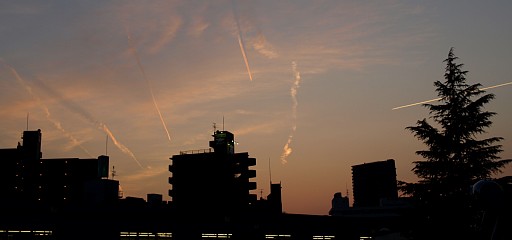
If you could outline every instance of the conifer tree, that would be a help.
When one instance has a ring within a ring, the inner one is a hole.
[[[440,99],[438,104],[423,104],[429,111],[430,118],[435,124],[428,123],[427,119],[419,120],[415,126],[407,127],[413,134],[427,146],[426,150],[417,151],[416,154],[425,160],[415,161],[413,171],[421,179],[416,183],[403,183],[401,190],[405,193],[410,195],[422,205],[431,220],[443,225],[442,220],[450,221],[458,217],[469,221],[457,222],[463,227],[469,227],[470,223],[471,201],[471,186],[479,180],[487,179],[500,172],[511,160],[501,160],[498,154],[502,151],[500,143],[502,137],[493,137],[478,139],[477,136],[485,133],[492,123],[491,119],[496,113],[484,110],[484,105],[494,99],[494,95],[485,93],[481,88],[481,84],[468,84],[466,80],[467,71],[462,70],[463,64],[456,63],[457,58],[451,48],[447,57],[444,61],[446,65],[444,76],[444,81],[435,81],[434,85]]]

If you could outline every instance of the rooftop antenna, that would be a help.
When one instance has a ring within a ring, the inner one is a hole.
[[[223,118],[223,124],[222,122],[223,132],[225,130],[224,127],[224,115]]]
[[[214,121],[213,125],[214,133],[215,134],[217,127],[216,129],[216,124]]]
[[[27,112],[26,126],[27,130],[26,128],[27,132],[29,129],[29,112]]]

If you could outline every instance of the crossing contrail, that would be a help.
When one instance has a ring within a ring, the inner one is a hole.
[[[61,123],[57,120],[53,119],[49,110],[49,109],[42,101],[32,90],[32,89],[26,82],[18,73],[14,68],[6,63],[3,64],[8,67],[17,80],[32,97],[34,98],[45,113],[46,118],[72,142],[73,146],[78,146],[83,151],[92,158],[92,154],[86,149],[82,146],[80,142],[76,138],[63,128]]]
[[[241,29],[237,13],[236,12],[235,2],[234,0],[232,1],[232,5],[233,13],[234,17],[237,28],[238,37],[238,41],[242,55],[243,58],[247,69],[250,80],[252,81],[253,79],[249,64],[245,49],[245,45],[243,40],[242,35]]]
[[[292,152],[292,148],[290,147],[294,133],[295,133],[297,127],[296,124],[297,114],[297,110],[298,102],[296,97],[298,89],[300,86],[301,77],[300,76],[300,72],[297,71],[297,65],[295,61],[293,61],[292,64],[292,68],[295,79],[295,80],[290,90],[290,92],[292,99],[293,103],[292,108],[292,113],[293,123],[292,130],[288,138],[287,142],[283,148],[283,152],[281,156],[281,160],[282,164],[286,164],[287,162],[287,158]]]
[[[133,44],[130,32],[128,28],[129,27],[126,27],[126,31],[129,45],[129,47],[136,60],[139,69],[141,73],[143,78],[146,82],[148,86],[150,94],[152,98],[153,104],[159,116],[160,120],[167,135],[169,142],[171,142],[171,139],[169,131],[164,120],[152,89],[152,86],[150,82],[146,76],[145,71],[142,65],[136,49],[134,45]]]
[[[395,110],[408,107],[414,106],[427,103],[441,100],[443,98],[437,98],[433,99],[420,102],[410,104],[397,107],[391,109],[394,110]],[[491,89],[503,86],[510,85],[512,84],[512,82],[508,82],[506,83],[500,84],[488,87],[482,88],[479,90],[484,90]]]

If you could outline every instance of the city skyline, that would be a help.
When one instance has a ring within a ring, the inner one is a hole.
[[[388,1],[376,3],[353,1],[256,1],[154,1],[147,3],[135,1],[91,1],[80,3],[30,1],[0,4],[1,33],[0,46],[0,148],[14,148],[23,130],[42,130],[43,158],[75,157],[86,158],[107,154],[126,196],[145,197],[147,193],[159,193],[167,200],[170,157],[182,151],[207,148],[215,127],[235,134],[235,152],[246,152],[257,161],[256,194],[269,195],[270,180],[282,183],[283,207],[284,212],[328,215],[333,193],[348,191],[352,202],[351,165],[395,159],[398,180],[415,181],[411,162],[422,159],[414,153],[426,147],[405,128],[428,116],[428,110],[420,106],[397,109],[393,108],[437,98],[433,82],[443,78],[445,59],[451,46],[467,74],[468,83],[480,83],[485,87],[507,84],[486,91],[497,96],[485,108],[497,113],[487,135],[504,137],[502,159],[512,158],[512,111],[509,105],[512,100],[511,69],[508,64],[512,55],[509,11],[512,3],[501,1],[490,3],[466,1],[416,3],[403,1]],[[512,175],[512,167],[508,165],[502,175]]]

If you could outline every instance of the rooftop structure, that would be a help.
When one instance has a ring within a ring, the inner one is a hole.
[[[244,212],[252,202],[256,201],[256,195],[249,192],[256,189],[256,183],[249,180],[256,176],[256,171],[248,168],[256,164],[256,158],[250,158],[248,152],[240,153],[235,153],[235,145],[234,136],[231,132],[216,130],[213,135],[214,140],[209,142],[210,149],[206,150],[190,151],[180,152],[180,154],[171,157],[172,163],[169,167],[172,176],[168,179],[173,188],[169,191],[169,196],[171,196],[173,205],[178,212],[204,214],[208,213],[227,214],[232,214]]]
[[[387,160],[368,163],[352,166],[352,171],[354,207],[376,207],[381,206],[381,201],[392,200],[396,200],[398,196],[396,173],[395,163],[393,159],[389,159]]]

